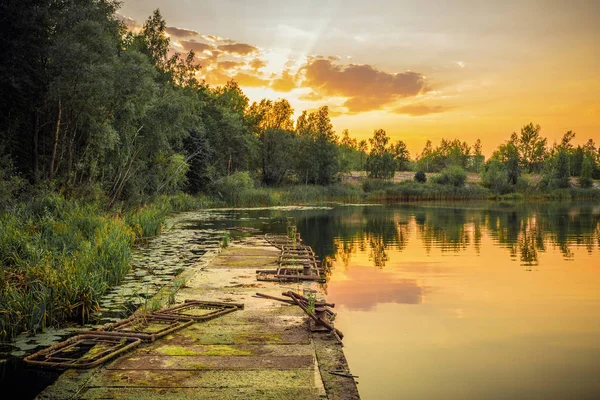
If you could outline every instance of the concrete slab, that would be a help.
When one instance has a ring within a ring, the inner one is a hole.
[[[347,368],[342,349],[329,333],[310,333],[307,315],[298,307],[255,296],[256,292],[282,297],[282,293],[290,290],[299,293],[319,289],[315,282],[287,283],[257,282],[256,269],[272,268],[275,264],[279,251],[259,236],[244,239],[223,250],[208,263],[202,261],[197,267],[186,270],[179,276],[185,283],[174,296],[176,304],[189,299],[243,303],[245,308],[208,321],[198,322],[170,334],[154,342],[145,344],[113,361],[93,370],[80,371],[70,370],[65,372],[56,383],[45,390],[38,398],[43,399],[247,399],[359,399],[354,380],[329,374],[327,370]]]

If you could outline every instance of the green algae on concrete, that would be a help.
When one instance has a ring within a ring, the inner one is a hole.
[[[87,400],[113,399],[116,400],[128,399],[151,400],[179,400],[186,399],[193,400],[197,399],[210,400],[245,400],[252,399],[275,400],[317,400],[326,399],[327,397],[314,388],[299,388],[295,387],[287,388],[273,388],[265,389],[243,388],[217,388],[170,389],[150,388],[118,388],[97,387],[88,389],[81,398]]]
[[[268,369],[262,370],[211,370],[202,371],[184,370],[169,370],[167,374],[162,370],[116,370],[109,369],[91,379],[90,386],[97,386],[156,387],[188,388],[201,387],[256,388],[295,387],[315,387],[314,372],[309,369],[275,370]]]

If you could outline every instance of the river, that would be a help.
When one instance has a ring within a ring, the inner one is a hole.
[[[336,325],[344,334],[344,348],[352,373],[357,376],[362,399],[600,399],[600,208],[598,203],[554,203],[510,204],[484,203],[409,205],[335,206],[329,209],[274,210],[240,210],[227,212],[221,223],[257,227],[266,232],[285,231],[286,223],[295,222],[305,242],[313,247],[329,269],[328,282],[322,288],[329,301],[336,303]]]

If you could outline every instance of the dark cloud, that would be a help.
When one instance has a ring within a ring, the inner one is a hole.
[[[397,108],[393,112],[397,114],[404,114],[412,116],[421,116],[431,114],[443,112],[453,107],[439,106],[440,105],[431,106],[423,104],[411,104],[413,105],[408,105]]]
[[[309,61],[300,71],[304,78],[303,86],[311,88],[321,96],[339,96],[349,98],[344,104],[352,113],[379,109],[388,104],[400,98],[413,97],[431,90],[427,84],[423,75],[412,71],[393,74],[377,70],[369,65],[358,65],[352,64],[345,66],[336,65],[333,60],[318,58]]]
[[[181,28],[173,27],[166,27],[166,31],[169,35],[181,38],[195,36],[200,35],[200,33],[195,31]]]
[[[187,51],[193,50],[196,53],[201,53],[205,50],[212,50],[213,46],[209,44],[193,41],[195,40],[187,41],[182,41],[184,40],[178,42],[183,46],[183,48]]]
[[[271,81],[271,88],[276,91],[281,92],[289,92],[297,87],[294,77],[290,74],[288,70],[284,70],[281,77],[275,79]]]
[[[227,44],[218,46],[218,50],[232,54],[247,55],[258,51],[258,48],[255,47],[248,44],[238,43],[233,43],[231,44]]]

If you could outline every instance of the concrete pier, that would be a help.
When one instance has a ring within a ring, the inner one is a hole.
[[[318,290],[316,282],[288,283],[256,281],[256,270],[275,268],[279,250],[271,245],[261,236],[252,236],[232,243],[224,249],[206,266],[189,269],[182,274],[185,284],[175,295],[175,303],[182,303],[187,299],[243,303],[245,308],[205,322],[197,322],[150,343],[146,343],[119,357],[91,370],[66,370],[58,380],[39,395],[39,399],[288,399],[360,399],[354,378],[330,373],[338,371],[349,371],[342,348],[329,332],[310,332],[308,316],[297,306],[254,296],[258,292],[279,297],[288,290],[303,294]]]

